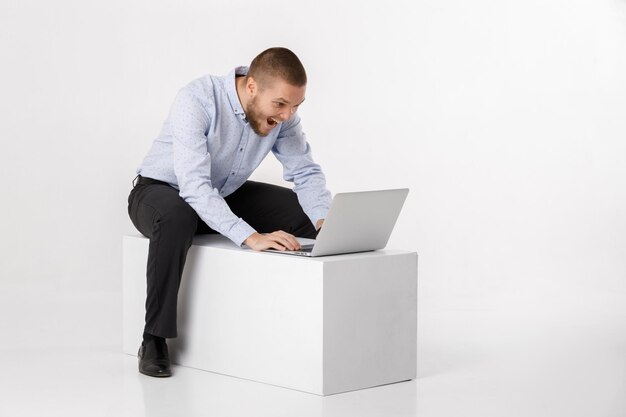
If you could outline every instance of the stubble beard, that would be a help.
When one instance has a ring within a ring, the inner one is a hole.
[[[271,131],[269,131],[266,133],[261,132],[260,127],[261,129],[261,124],[260,120],[264,120],[261,116],[257,111],[256,106],[257,97],[255,97],[247,104],[246,109],[246,115],[251,128],[258,135],[262,137],[268,136]]]

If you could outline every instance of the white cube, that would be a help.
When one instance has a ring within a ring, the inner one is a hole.
[[[416,375],[417,309],[417,253],[389,250],[313,258],[256,252],[238,247],[220,235],[202,235],[196,237],[188,254],[178,299],[178,338],[168,340],[172,363],[322,395],[326,395],[413,379]],[[144,326],[148,240],[141,236],[125,236],[123,241],[124,351],[136,356]]]

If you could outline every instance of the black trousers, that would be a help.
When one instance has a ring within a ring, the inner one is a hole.
[[[190,205],[183,200],[176,189],[164,182],[144,177],[138,177],[138,181],[130,193],[128,200],[128,210],[131,221],[142,234],[150,239],[147,267],[147,294],[146,301],[145,332],[165,338],[177,337],[177,298],[187,253],[192,243],[194,235],[217,233],[202,221]],[[234,214],[242,218],[260,233],[264,233],[282,230],[299,237],[315,238],[316,233],[315,228],[300,206],[295,193],[289,189],[270,184],[249,181],[225,199]]]

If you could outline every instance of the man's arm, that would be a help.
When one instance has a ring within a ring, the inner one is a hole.
[[[256,231],[242,219],[236,216],[219,193],[213,186],[211,180],[211,156],[208,151],[207,139],[205,134],[211,122],[209,114],[199,100],[188,87],[179,92],[170,111],[169,120],[170,132],[173,138],[173,165],[178,184],[180,196],[192,207],[203,221],[210,227],[239,245]]]
[[[331,195],[327,189],[325,177],[320,166],[313,161],[311,149],[302,130],[299,116],[295,114],[281,129],[272,151],[283,167],[283,179],[294,183],[294,190],[297,194],[299,203],[313,224],[319,229],[330,207]]]

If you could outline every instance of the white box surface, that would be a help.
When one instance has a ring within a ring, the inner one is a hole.
[[[355,254],[310,258],[258,252],[239,248],[221,235],[202,235],[196,237],[188,255],[179,294],[178,311],[178,338],[167,340],[172,361],[177,364],[322,395],[326,395],[412,379],[416,377],[417,287],[417,253],[387,250]],[[123,244],[124,352],[136,356],[144,326],[148,239],[142,236],[125,236]]]

